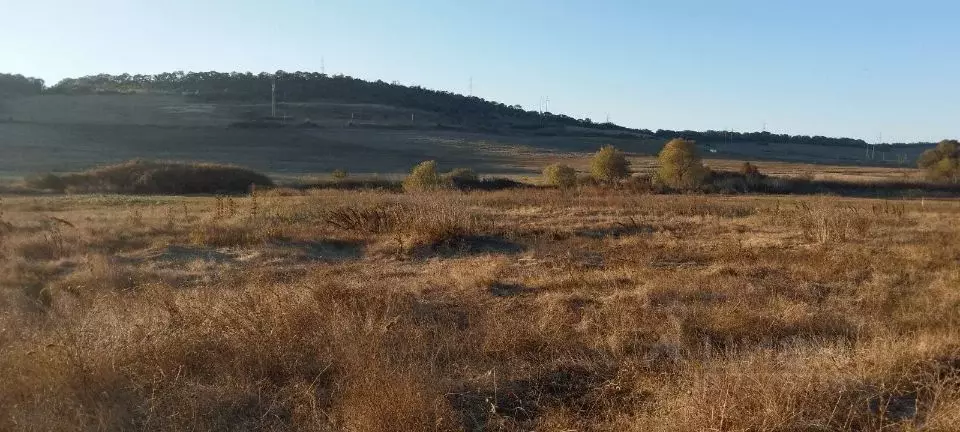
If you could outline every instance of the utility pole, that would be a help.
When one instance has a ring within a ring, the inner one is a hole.
[[[469,88],[468,86],[469,92],[469,96],[473,97],[473,80],[472,75],[469,79]]]
[[[271,117],[276,119],[276,76],[274,75],[271,86]]]
[[[325,60],[323,56],[321,58],[321,75],[326,75],[325,72]]]

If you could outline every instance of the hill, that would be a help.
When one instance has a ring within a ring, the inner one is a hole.
[[[402,172],[421,159],[438,159],[443,165],[470,166],[485,173],[518,174],[537,172],[544,160],[589,152],[608,142],[638,155],[653,155],[666,139],[680,136],[697,140],[709,157],[849,165],[909,166],[927,146],[909,145],[868,146],[863,140],[770,134],[631,129],[610,123],[600,124],[559,114],[541,113],[469,96],[391,83],[303,72],[281,73],[166,73],[155,75],[98,75],[64,80],[47,88],[41,80],[15,75],[0,75],[0,146],[9,156],[0,161],[0,177],[48,171],[74,171],[137,157],[185,159],[238,163],[272,173],[295,175],[343,169],[353,172],[390,174]],[[271,107],[271,87],[276,82],[276,113]]]

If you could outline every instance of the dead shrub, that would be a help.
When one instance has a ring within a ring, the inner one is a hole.
[[[811,204],[804,202],[798,202],[796,210],[792,214],[793,222],[800,228],[802,237],[806,240],[815,243],[827,243],[844,242],[852,240],[865,238],[874,224],[874,218],[867,214],[861,209],[855,207],[839,208],[827,206],[820,203]]]
[[[342,230],[366,234],[383,234],[391,232],[404,220],[407,211],[403,205],[397,204],[376,204],[364,206],[344,206],[324,212],[323,219],[330,225]]]

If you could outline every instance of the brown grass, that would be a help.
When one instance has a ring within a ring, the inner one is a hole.
[[[571,191],[536,189],[467,193],[448,191],[409,195],[370,191],[291,191],[221,199],[79,196],[4,198],[0,238],[0,430],[662,430],[958,430],[960,406],[960,250],[960,208],[955,201],[893,201],[828,197],[651,195],[586,187]]]

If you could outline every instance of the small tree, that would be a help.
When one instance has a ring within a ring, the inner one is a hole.
[[[753,178],[762,176],[759,169],[754,165],[749,162],[744,162],[740,169],[740,174],[748,178]]]
[[[553,164],[546,167],[543,171],[544,183],[564,189],[574,187],[577,182],[577,175],[575,170],[569,166],[561,164]]]
[[[422,162],[413,168],[413,169],[403,182],[403,189],[406,191],[419,191],[434,190],[443,187],[444,182],[437,170],[437,166],[436,161],[431,160]]]
[[[591,173],[596,180],[603,182],[612,183],[627,177],[630,173],[629,168],[629,163],[624,154],[611,145],[606,145],[599,150],[594,156],[591,162]]]
[[[699,187],[710,173],[704,166],[693,141],[678,138],[668,142],[658,156],[659,167],[657,173],[658,179],[668,186],[677,189],[693,189]]]
[[[956,140],[942,140],[934,149],[928,150],[921,154],[918,160],[918,167],[925,170],[927,177],[935,181],[940,181],[954,183],[960,183],[960,143]]]
[[[335,169],[331,174],[334,179],[339,182],[344,180],[348,177],[348,173],[344,170],[340,169]]]

